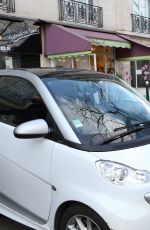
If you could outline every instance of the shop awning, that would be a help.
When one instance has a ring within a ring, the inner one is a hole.
[[[126,48],[131,49],[130,42],[123,38],[122,38],[115,34],[98,32],[87,30],[65,27],[60,25],[50,24],[52,25],[46,24],[45,27],[45,53],[48,57],[52,58],[52,55],[62,55],[68,53],[73,53],[91,51],[92,45],[115,47],[117,48],[121,47],[122,48]]]
[[[30,36],[25,39],[23,43],[20,44],[20,46],[15,46],[17,47],[12,48],[11,52],[14,53],[30,54],[41,54],[42,52],[41,38],[41,34],[35,34],[31,36]]]
[[[34,25],[35,21],[31,20],[18,19],[9,17],[0,17],[0,52],[14,52],[33,53],[41,53],[41,46],[40,35],[39,26]]]
[[[140,42],[138,38],[134,38],[128,35],[118,35],[121,37],[125,39],[131,43],[131,47],[133,47],[129,50],[130,49],[124,49],[123,53],[121,48],[120,50],[120,48],[116,50],[116,58],[119,60],[125,61],[140,60],[150,60],[150,47],[147,43],[147,45]]]
[[[121,34],[118,35],[118,36],[124,39],[125,39],[130,42],[141,45],[145,47],[150,48],[150,43],[148,38],[148,40],[142,37],[133,36]]]

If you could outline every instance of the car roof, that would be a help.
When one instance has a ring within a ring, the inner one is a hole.
[[[66,73],[80,72],[83,70],[72,69],[68,68],[56,67],[52,68],[48,67],[50,68],[35,68],[19,69],[20,70],[21,70],[33,73],[34,74],[41,78],[50,76],[54,76],[54,74],[57,75],[62,75]]]
[[[69,68],[57,67],[50,67],[46,68],[35,68],[19,69],[20,70],[21,70],[33,73],[34,74],[41,78],[48,77],[68,75],[70,75],[76,73],[74,74],[89,73],[93,73],[93,71],[88,70],[90,71],[79,69],[73,69]]]
[[[58,75],[56,76],[70,75],[74,75],[75,73],[78,74],[98,74],[100,77],[100,75],[107,78],[108,76],[115,77],[115,76],[111,74],[107,74],[99,72],[95,72],[91,70],[79,69],[75,69],[60,67],[50,67],[46,68],[29,68],[15,69],[17,70],[21,70],[29,72],[34,74],[41,78],[54,76]]]
[[[10,71],[17,70],[21,71],[26,71],[32,73],[36,75],[40,78],[49,78],[54,77],[67,78],[72,79],[76,77],[82,78],[81,76],[85,77],[85,74],[87,77],[87,75],[92,77],[93,73],[95,75],[94,78],[101,78],[117,79],[115,75],[102,73],[98,72],[90,71],[92,70],[75,69],[59,67],[52,67],[54,68],[49,67],[47,68],[27,68],[17,69],[13,69]]]

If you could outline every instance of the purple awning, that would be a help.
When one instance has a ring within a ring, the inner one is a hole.
[[[110,42],[111,46],[115,46],[115,42],[119,42],[117,43],[122,44],[124,43],[129,44],[124,38],[122,38],[115,34],[98,32],[73,28],[66,27],[59,25],[51,24],[46,24],[45,27],[45,55],[61,54],[65,53],[78,52],[83,51],[87,51],[91,50],[92,43],[91,39],[98,39],[95,41],[101,40],[105,40],[109,42]],[[109,43],[105,44],[107,45],[104,44],[104,46],[109,46]],[[102,44],[98,44],[96,45],[100,45]]]
[[[46,25],[45,38],[45,53],[46,55],[53,54],[57,54],[73,52],[82,51],[87,51],[91,49],[91,43],[85,38],[68,30],[69,29],[62,26],[55,25],[51,24],[53,25]]]
[[[128,50],[130,49],[123,49],[125,50],[120,49],[120,48],[116,50],[116,57],[117,59],[122,58],[128,58],[144,56],[150,56],[150,46],[142,44],[136,39],[131,37],[127,35],[118,35],[125,39],[131,42],[131,45],[132,49]]]

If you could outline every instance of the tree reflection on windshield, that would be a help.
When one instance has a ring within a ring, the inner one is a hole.
[[[87,144],[97,144],[103,141],[108,138],[112,137],[117,134],[121,133],[125,131],[120,128],[124,126],[127,130],[133,124],[150,120],[150,107],[139,97],[130,90],[115,82],[106,80],[97,81],[79,80],[58,80],[49,82],[48,87],[50,91],[53,95],[60,107],[64,114],[82,143]],[[135,133],[130,134],[114,141],[123,141],[130,140],[137,137]]]

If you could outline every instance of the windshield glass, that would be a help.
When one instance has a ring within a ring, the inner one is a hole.
[[[56,101],[68,121],[81,142],[81,143],[86,144],[90,144],[94,145],[102,143],[106,140],[111,138],[124,132],[130,130],[137,124],[146,122],[150,122],[150,107],[146,101],[141,97],[133,90],[120,80],[115,78],[104,77],[97,78],[99,77],[87,77],[83,77],[59,78],[44,78],[43,81]],[[117,142],[137,139],[145,135],[149,135],[148,128],[147,129],[137,130],[112,141]]]

